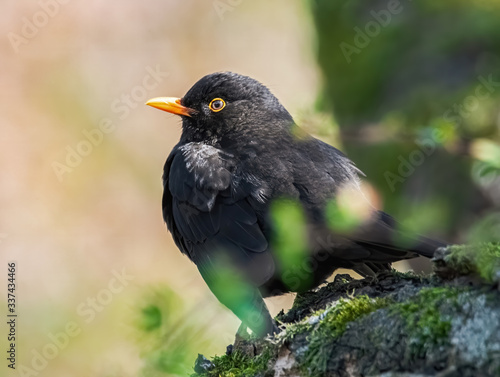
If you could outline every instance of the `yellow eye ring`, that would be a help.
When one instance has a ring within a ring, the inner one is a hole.
[[[210,102],[209,107],[213,112],[218,112],[222,110],[226,105],[225,101],[223,99],[219,98],[215,98]]]

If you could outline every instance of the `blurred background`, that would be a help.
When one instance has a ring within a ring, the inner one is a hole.
[[[452,242],[500,241],[500,4],[497,0],[408,1],[277,0],[272,2],[240,0],[192,1],[148,0],[116,4],[91,1],[43,0],[36,2],[5,1],[1,18],[0,125],[1,212],[0,223],[0,255],[7,286],[7,261],[17,262],[17,364],[13,376],[161,376],[190,374],[198,352],[208,356],[224,353],[240,322],[212,296],[195,267],[176,248],[161,219],[161,175],[164,161],[180,135],[180,119],[144,106],[146,99],[159,96],[182,96],[196,80],[209,72],[229,70],[251,76],[266,84],[306,130],[345,151],[366,174],[377,203],[411,229]],[[292,298],[285,296],[268,302],[273,314],[290,305]],[[7,326],[3,325],[2,350],[7,348]],[[6,294],[1,300],[6,313]]]

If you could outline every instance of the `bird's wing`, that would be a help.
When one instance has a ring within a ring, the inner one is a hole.
[[[340,258],[350,260],[355,260],[386,264],[399,260],[411,258],[421,255],[431,257],[437,248],[444,245],[444,243],[406,232],[392,217],[372,207],[360,190],[358,182],[358,175],[364,175],[346,156],[332,146],[317,140],[312,140],[313,147],[309,147],[306,151],[311,161],[313,161],[316,167],[317,176],[312,180],[310,178],[314,171],[303,167],[298,172],[299,182],[306,187],[311,181],[321,183],[314,186],[314,190],[302,190],[300,196],[308,199],[306,206],[319,209],[323,208],[325,198],[329,201],[338,194],[338,189],[343,187],[360,194],[353,196],[354,200],[366,201],[367,207],[371,212],[371,216],[354,231],[344,235],[348,242],[346,247],[341,247],[335,250],[335,254]]]
[[[163,216],[177,245],[197,266],[207,282],[217,280],[223,266],[239,272],[254,286],[260,286],[274,274],[274,263],[269,250],[269,246],[257,220],[257,216],[249,201],[251,191],[241,182],[235,182],[229,155],[217,150],[200,150],[177,147],[170,155],[165,165],[164,174]]]

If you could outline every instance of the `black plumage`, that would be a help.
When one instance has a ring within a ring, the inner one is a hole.
[[[366,277],[390,269],[390,263],[422,255],[431,257],[435,249],[444,244],[423,237],[404,234],[389,215],[370,207],[369,214],[356,228],[347,232],[335,231],[328,224],[325,212],[326,205],[337,196],[340,190],[349,190],[356,201],[367,201],[360,189],[358,175],[362,174],[347,157],[335,148],[308,135],[297,126],[288,112],[266,87],[250,77],[226,72],[207,75],[197,82],[182,99],[159,98],[148,101],[149,105],[180,115],[182,119],[182,137],[166,161],[163,174],[164,192],[162,205],[164,218],[177,246],[196,264],[201,274],[215,295],[255,332],[262,335],[276,330],[262,297],[311,288],[320,284],[337,268],[351,268]],[[320,261],[308,275],[307,284],[288,278],[273,246],[274,225],[269,211],[276,199],[285,199],[293,203],[299,203],[305,215],[307,230],[308,258],[316,258]]]

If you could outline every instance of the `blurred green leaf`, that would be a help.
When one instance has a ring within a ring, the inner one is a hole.
[[[285,199],[280,199],[272,202],[270,212],[273,224],[273,230],[272,245],[279,262],[279,266],[283,276],[293,277],[294,282],[299,278],[301,288],[297,287],[292,288],[302,290],[310,286],[312,279],[311,273],[308,269],[306,265],[308,255],[308,234],[305,214],[299,202]],[[290,285],[292,280],[289,278],[283,278],[285,284]]]
[[[150,305],[142,309],[142,322],[141,327],[146,331],[151,331],[156,329],[160,327],[162,322],[162,315],[161,311],[159,307],[155,305]]]
[[[487,163],[493,167],[500,168],[500,144],[490,140],[484,139],[477,139],[472,142],[471,148],[471,153],[475,158],[479,160]]]
[[[142,375],[146,377],[160,376],[187,375],[191,373],[195,356],[206,344],[209,340],[203,333],[204,329],[200,328],[195,315],[187,313],[182,298],[168,287],[144,288],[141,296],[142,304],[137,314],[136,328],[138,332],[138,344],[143,362]]]
[[[353,230],[361,223],[362,219],[351,207],[343,205],[337,200],[332,200],[327,203],[326,214],[328,223],[330,228],[335,231],[339,233],[348,233]]]

